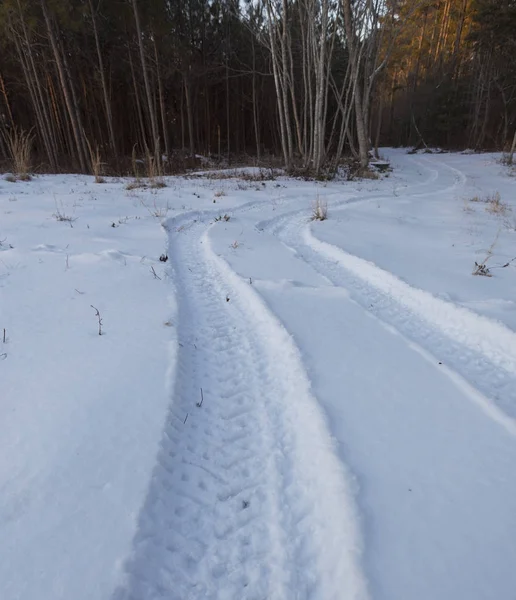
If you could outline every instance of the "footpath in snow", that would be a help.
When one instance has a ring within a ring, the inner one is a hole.
[[[395,169],[389,177],[369,182],[244,181],[237,179],[171,178],[166,189],[125,191],[124,182],[95,185],[86,177],[41,177],[25,184],[0,183],[0,325],[8,338],[0,348],[0,444],[0,597],[10,600],[99,599],[122,600],[186,599],[357,600],[510,599],[516,587],[516,344],[515,261],[502,268],[516,253],[516,228],[512,224],[516,183],[490,155],[407,155],[401,151],[386,151]],[[310,222],[312,204],[317,197],[328,204],[328,221]],[[487,258],[493,277],[473,277],[473,265]],[[101,314],[104,335],[100,336],[94,306]],[[492,206],[496,191],[503,206]],[[71,220],[58,221],[56,211]]]

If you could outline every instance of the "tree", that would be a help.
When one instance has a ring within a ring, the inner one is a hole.
[[[152,152],[159,161],[158,150],[162,143],[171,170],[183,167],[199,152],[230,161],[250,153],[262,160],[269,155],[279,155],[287,169],[322,174],[335,172],[345,154],[363,169],[368,166],[371,147],[381,144],[432,144],[452,147],[507,148],[512,162],[516,147],[515,0],[258,0],[161,0],[108,2],[104,0],[3,0],[0,6],[0,158],[10,159],[5,137],[15,128],[34,132],[34,156],[45,169],[90,171],[89,147],[98,148],[109,169],[123,171],[134,148],[140,153]]]

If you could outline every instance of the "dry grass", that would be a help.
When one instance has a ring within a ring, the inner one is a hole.
[[[138,167],[138,162],[136,154],[136,145],[137,147],[136,143],[133,147],[131,155],[131,162],[133,174],[135,180],[139,180],[140,179],[140,175]]]
[[[158,206],[155,201],[151,207],[146,204],[143,200],[140,200],[141,204],[149,213],[153,217],[160,219],[165,219],[168,214],[170,207],[168,203],[164,206]]]
[[[375,171],[369,168],[364,168],[366,169],[360,169],[357,174],[358,177],[362,179],[374,180],[378,180],[380,178],[379,174]]]
[[[134,190],[140,188],[147,188],[156,189],[168,187],[163,178],[163,168],[158,138],[156,142],[156,149],[153,155],[147,146],[145,146],[145,161],[139,160],[136,156],[136,143],[133,147],[131,155],[131,163],[134,179],[125,186],[125,190]],[[140,172],[140,165],[144,168],[145,181]]]
[[[126,184],[125,189],[129,191],[134,190],[140,188],[144,188],[147,186],[146,185],[143,181],[139,179],[136,179]]]
[[[13,172],[14,180],[29,181],[31,178],[30,174],[31,168],[31,153],[34,137],[30,131],[26,132],[20,129],[14,128],[7,138],[8,145],[11,155],[13,166]],[[13,180],[5,178],[9,181]]]
[[[380,175],[378,173],[375,169],[368,166],[364,168],[360,166],[360,163],[355,160],[344,160],[342,163],[348,181],[353,181],[357,179],[361,179],[376,180],[380,179]]]
[[[258,172],[252,172],[252,173],[237,169],[231,170],[210,171],[205,173],[197,173],[190,175],[190,178],[200,178],[212,180],[218,180],[237,179],[246,182],[258,182],[273,181],[284,172],[280,170],[272,168],[260,168]]]
[[[489,194],[485,196],[476,195],[469,199],[469,202],[476,203],[480,203],[486,205],[486,211],[492,214],[505,216],[510,210],[509,205],[501,200],[500,192],[496,191],[496,192]],[[467,206],[467,201],[465,201],[465,206]]]
[[[237,171],[226,171],[220,170],[222,171],[212,171],[205,173],[197,173],[190,176],[192,178],[200,178],[214,180],[222,180],[226,179],[237,178],[238,176]]]
[[[328,209],[326,201],[322,201],[318,196],[312,207],[312,215],[311,220],[314,221],[314,220],[323,221],[327,219],[328,215]]]
[[[102,173],[103,164],[101,160],[100,151],[97,144],[94,149],[87,138],[86,140],[87,144],[90,158],[91,170],[95,178],[95,183],[99,184],[101,183],[105,183],[105,179],[103,178]]]
[[[146,147],[146,162],[147,176],[150,188],[163,188],[167,186],[163,179],[163,169],[159,138],[155,142],[155,150],[154,154],[151,153],[148,147]]]
[[[72,223],[78,219],[73,216],[66,213],[65,210],[64,205],[62,200],[58,201],[55,195],[54,196],[56,210],[52,216],[59,222],[65,222],[69,223],[72,228]]]
[[[154,155],[146,145],[145,150],[145,161],[137,160],[136,151],[136,144],[133,148],[131,161],[134,180],[125,185],[127,190],[133,190],[139,188],[146,188],[157,189],[167,187],[163,177],[163,167],[159,139],[155,142],[155,150]],[[139,167],[140,163],[144,168],[145,182],[142,178]]]
[[[161,189],[167,187],[167,185],[163,179],[159,178],[160,179],[155,179],[151,181],[150,186],[153,189]]]
[[[142,182],[138,165],[138,161],[136,153],[136,143],[133,147],[131,155],[131,163],[134,180],[130,182],[125,186],[126,190],[134,190],[134,189],[146,187],[144,183]]]
[[[159,189],[167,187],[166,183],[160,179],[152,179],[148,181],[145,181],[141,179],[137,179],[139,180],[134,180],[126,184],[125,189],[129,191],[137,189],[148,189],[146,188],[155,189]]]
[[[492,214],[505,215],[509,209],[509,207],[507,203],[502,202],[499,192],[495,192],[497,193],[491,195],[486,198],[487,205],[486,210]]]

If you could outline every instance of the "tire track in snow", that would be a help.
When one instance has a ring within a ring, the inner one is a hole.
[[[445,193],[456,190],[461,187],[463,187],[467,182],[467,177],[463,172],[456,168],[451,166],[440,160],[436,162],[438,165],[454,174],[454,179],[453,184],[437,190],[431,190],[431,191],[419,194],[410,194],[414,197],[419,197],[429,195],[433,195],[436,193]],[[432,178],[431,183],[438,181],[440,173],[438,169],[435,169],[435,162],[433,163],[427,158],[421,158],[423,159],[413,161],[421,166],[435,173],[435,178]],[[427,187],[426,183],[420,185]],[[416,187],[415,185],[410,187]]]
[[[403,190],[403,194],[409,194],[413,197],[421,198],[439,193],[440,194],[452,192],[466,183],[466,176],[457,169],[441,163],[439,164],[455,174],[453,182],[442,187],[415,193],[413,190],[427,187],[438,179],[439,171],[432,167],[429,160],[422,161],[409,157],[410,161],[431,172],[428,178],[422,182],[407,185]],[[391,199],[393,195],[389,195],[383,192],[357,193],[344,199],[333,201],[327,205],[331,211],[347,210],[352,205]],[[274,230],[276,226],[290,219],[295,220],[300,217],[306,215],[306,207],[286,211],[275,217],[257,222],[256,226],[257,230]],[[258,203],[252,202],[235,210],[232,214],[238,214],[263,207],[262,201]],[[327,201],[333,197],[342,195],[333,191],[327,194],[320,194]]]
[[[193,599],[271,599],[357,600],[368,597],[360,567],[361,543],[350,480],[335,453],[325,421],[313,396],[295,343],[257,295],[212,251],[205,226],[197,217],[185,216],[169,222],[170,249],[179,301],[179,351],[174,395],[146,502],[140,515],[132,556],[126,566],[127,582],[115,593],[116,600]],[[201,387],[205,401],[198,407]]]
[[[449,373],[458,385],[462,377],[477,389],[469,389],[469,397],[492,418],[516,436],[516,334],[498,322],[438,298],[427,292],[413,287],[372,263],[351,254],[314,236],[305,216],[296,219],[280,217],[268,223],[268,229],[277,236],[317,271],[328,278],[334,285],[345,288],[351,293],[351,297],[366,309],[435,357],[435,362],[441,361],[450,369]]]

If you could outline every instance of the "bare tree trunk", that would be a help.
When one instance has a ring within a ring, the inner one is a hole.
[[[354,29],[355,25],[353,17],[351,0],[342,0],[346,35],[351,65],[351,70],[355,111],[355,115],[357,134],[357,139],[359,148],[360,166],[363,169],[367,168],[369,163],[369,156],[368,151],[369,147],[367,130],[362,99],[362,86],[360,80],[360,57],[357,47],[356,34]]]
[[[252,93],[253,115],[254,128],[255,132],[256,148],[256,152],[257,160],[259,163],[261,156],[260,139],[259,122],[259,118],[257,101],[256,86],[256,54],[255,49],[254,36],[252,36],[252,70],[253,68],[252,77]]]
[[[141,137],[140,141],[142,148],[145,148],[146,144],[147,135],[146,134],[145,124],[143,118],[143,111],[141,106],[140,97],[137,84],[136,75],[132,58],[131,48],[128,43],[128,51],[129,61],[134,91],[135,95],[136,108],[140,129],[139,127]]]
[[[183,88],[181,93],[180,110],[181,133],[181,148],[184,153],[186,147],[185,142],[185,130],[184,107],[184,99],[185,95],[183,92]],[[184,88],[184,82],[181,87]]]
[[[104,104],[111,148],[116,162],[118,162],[117,147],[114,131],[111,106],[106,81],[103,60],[98,33],[95,15],[92,0],[88,0],[92,21],[99,67]]]
[[[53,52],[59,77],[64,98],[69,115],[78,156],[81,171],[86,172],[87,170],[83,146],[82,134],[79,123],[77,106],[72,103],[72,99],[65,72],[62,59],[54,33],[47,5],[45,0],[40,0],[49,38]]]
[[[466,15],[468,4],[468,0],[463,0],[459,20],[456,31],[453,54],[452,62],[453,66],[453,76],[456,83],[456,88],[458,85],[460,66],[460,50],[463,33],[466,19]]]
[[[316,95],[315,102],[314,127],[314,145],[313,166],[316,173],[319,173],[322,164],[324,147],[325,119],[323,118],[324,108],[325,86],[325,78],[326,40],[326,32],[328,21],[328,4],[327,0],[322,0],[321,7],[321,29],[319,45],[319,55],[316,64],[316,86],[315,91]]]
[[[188,80],[188,77],[184,77],[184,83],[185,101],[187,114],[187,118],[189,134],[189,146],[190,154],[193,156],[195,152],[194,137],[193,114],[192,115],[191,97],[190,84]]]
[[[230,164],[230,135],[231,131],[230,118],[230,109],[231,103],[230,103],[229,80],[229,73],[227,60],[227,52],[226,55],[226,75],[225,79],[226,97],[226,143],[227,145],[226,152],[228,164]]]
[[[133,11],[134,15],[141,63],[149,115],[153,140],[153,146],[155,150],[159,139],[156,115],[154,110],[150,84],[146,65],[145,50],[143,44],[143,40],[139,15],[137,5],[137,0],[132,0]]]
[[[154,45],[156,66],[156,70],[158,86],[159,103],[160,109],[162,130],[164,142],[164,150],[168,161],[170,156],[169,151],[169,144],[167,127],[166,120],[166,113],[163,89],[162,78],[161,76],[159,59],[156,41],[154,40]]]
[[[508,157],[508,164],[511,165],[513,164],[513,160],[516,149],[516,131],[515,131],[511,147]]]
[[[62,47],[60,40],[59,39],[61,49],[61,53],[65,75],[70,83],[70,88],[72,101],[76,117],[76,119],[79,130],[82,134],[79,139],[82,153],[86,160],[86,165],[88,165],[88,152],[84,130],[82,123],[81,114],[77,97],[70,70],[66,52]]]
[[[306,11],[303,10],[303,2],[298,2],[299,15],[302,50],[302,66],[304,93],[303,112],[302,118],[303,122],[302,138],[303,140],[303,149],[302,153],[304,158],[303,165],[306,169],[308,158],[308,145],[309,127],[308,123],[309,101],[311,89],[310,82],[308,64],[308,45],[306,28],[302,25],[306,19]]]
[[[5,106],[8,113],[11,126],[14,129],[15,125],[10,105],[6,89],[4,80],[1,74],[0,75],[0,90],[4,99]]]
[[[280,76],[280,69],[276,39],[276,30],[277,24],[273,22],[273,12],[270,0],[266,0],[266,5],[268,17],[268,21],[269,39],[273,70],[278,110],[278,115],[280,127],[280,139],[285,165],[287,169],[291,169],[290,155],[288,149],[284,107],[284,96],[282,92],[282,86]]]
[[[491,80],[489,80],[487,87],[487,95],[485,103],[484,116],[480,133],[476,143],[476,148],[483,148],[486,134],[487,123],[489,115],[489,111],[491,100]]]
[[[374,154],[376,159],[379,159],[379,143],[382,125],[383,113],[383,102],[384,98],[382,93],[380,97],[378,112],[377,117],[377,126],[374,147]]]
[[[288,5],[287,0],[283,0],[282,23],[281,48],[282,65],[281,68],[283,81],[282,82],[283,106],[285,113],[285,124],[287,140],[288,160],[287,168],[292,168],[293,164],[293,148],[292,131],[290,119],[290,113],[288,105],[288,52],[287,48],[288,36]]]
[[[49,109],[54,118],[55,128],[60,143],[60,147],[64,147],[74,163],[77,162],[75,146],[73,138],[70,128],[70,123],[66,116],[67,112],[65,106],[64,115],[64,119],[61,118],[61,112],[58,103],[57,93],[50,73],[47,73],[46,79],[47,81],[47,91],[49,98]]]
[[[39,130],[51,168],[57,171],[58,161],[57,136],[50,117],[49,108],[46,102],[42,89],[38,72],[35,65],[33,49],[33,45],[30,43],[25,20],[20,1],[21,0],[17,0],[18,15],[21,27],[22,33],[19,37],[9,18],[10,29],[13,35],[13,39],[24,74],[27,85],[35,111]]]
[[[299,153],[303,156],[303,152],[301,132],[301,127],[298,112],[295,90],[294,76],[293,63],[292,53],[290,43],[288,47],[289,70],[289,74],[288,79],[293,113],[294,121],[296,129],[296,136],[298,148]]]

